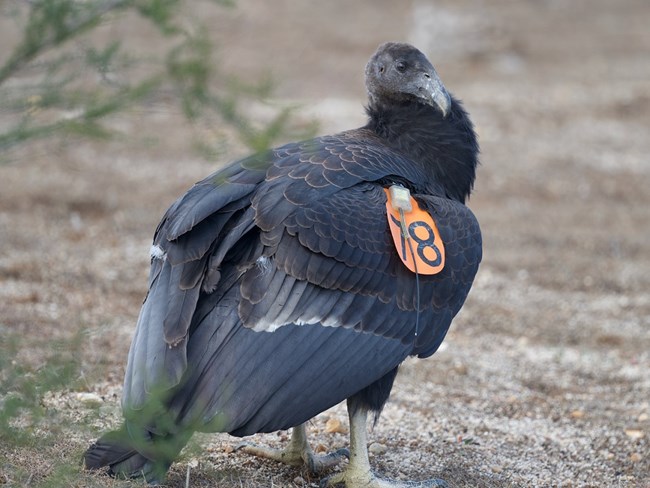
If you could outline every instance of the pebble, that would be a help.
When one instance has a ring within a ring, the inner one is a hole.
[[[377,442],[373,442],[368,448],[368,450],[371,454],[376,455],[380,455],[385,454],[388,450],[387,446],[383,444]]]
[[[584,417],[585,416],[585,412],[581,410],[577,409],[571,412],[570,416],[575,419],[580,419]]]
[[[89,392],[76,392],[76,397],[81,403],[83,405],[87,407],[94,407],[99,405],[103,403],[102,397],[95,393]]]
[[[300,476],[298,476],[293,479],[293,483],[297,485],[303,485],[305,484],[305,480]]]
[[[469,369],[467,365],[463,363],[458,362],[454,364],[453,369],[458,375],[465,376],[469,373]]]
[[[625,434],[629,437],[636,440],[644,437],[645,433],[640,429],[631,428],[627,428],[626,430],[625,428]]]
[[[335,418],[329,418],[326,423],[325,428],[326,433],[339,433],[343,434],[347,433],[347,430],[339,420]]]

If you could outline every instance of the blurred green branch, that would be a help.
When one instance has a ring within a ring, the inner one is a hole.
[[[0,69],[0,85],[12,76],[33,59],[50,48],[63,44],[69,39],[80,35],[98,24],[102,16],[111,11],[116,11],[126,7],[133,2],[126,0],[108,0],[97,2],[84,3],[71,0],[57,0],[55,1],[40,1],[30,2],[31,6],[28,19],[23,31],[23,37],[21,41],[14,49],[9,59]]]
[[[19,355],[22,345],[21,339],[16,335],[4,334],[0,339],[0,424],[0,444],[7,446],[28,444],[32,442],[44,442],[46,435],[54,436],[57,430],[56,413],[43,404],[43,397],[48,392],[72,387],[79,374],[79,363],[75,356],[80,347],[81,334],[70,340],[51,344],[53,352],[43,359],[39,366],[29,366],[19,359]],[[40,430],[39,436],[34,435]]]
[[[200,26],[192,31],[182,27],[189,2],[180,0],[34,0],[19,4],[13,15],[22,29],[20,37],[4,62],[0,62],[0,111],[10,114],[0,128],[0,156],[10,148],[38,139],[54,136],[81,136],[106,139],[115,133],[106,122],[109,117],[145,104],[159,94],[177,103],[190,124],[202,118],[217,119],[233,128],[242,142],[254,150],[263,150],[275,140],[286,135],[291,108],[280,109],[266,127],[252,122],[238,106],[241,99],[261,100],[270,93],[268,80],[245,87],[220,71],[214,62],[214,47],[205,28]],[[111,39],[98,46],[94,31],[130,15],[141,19],[155,27],[158,37],[145,47],[150,51],[162,47],[166,52],[146,53],[137,59],[128,32],[119,39]],[[211,0],[212,4],[231,5],[227,0]],[[299,134],[307,136],[313,126]]]

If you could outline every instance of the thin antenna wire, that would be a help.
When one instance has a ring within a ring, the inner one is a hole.
[[[416,313],[415,336],[415,340],[417,340],[419,329],[420,307],[420,295],[419,274],[417,268],[417,261],[413,250],[412,245],[411,239],[406,226],[406,223],[403,209],[399,208],[400,221],[402,233],[408,245],[412,260],[413,260],[415,270],[416,286]]]

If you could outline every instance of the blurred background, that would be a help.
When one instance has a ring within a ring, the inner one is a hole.
[[[118,425],[121,383],[130,339],[146,289],[150,240],[162,213],[189,186],[228,161],[270,145],[364,125],[364,64],[380,43],[390,40],[412,42],[430,58],[448,89],[463,101],[479,133],[482,154],[475,192],[469,203],[484,233],[484,260],[470,297],[439,352],[427,361],[406,361],[380,423],[372,432],[372,463],[383,476],[417,479],[444,477],[452,486],[648,486],[650,482],[650,246],[648,239],[650,224],[650,4],[645,0],[534,0],[290,1],[176,2],[172,1],[28,2],[5,0],[0,9],[0,486],[136,486],[81,472],[77,459],[102,430]],[[172,470],[168,486],[185,486],[188,471],[192,486],[318,486],[307,472],[233,454],[234,438],[199,435]],[[317,451],[347,445],[345,410],[338,407],[316,418],[310,427]],[[280,446],[287,434],[262,436],[257,441]]]

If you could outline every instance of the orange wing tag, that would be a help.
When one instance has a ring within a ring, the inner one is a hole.
[[[393,240],[399,256],[403,263],[410,271],[425,275],[432,275],[441,272],[445,263],[445,253],[444,246],[437,227],[432,217],[425,211],[421,209],[415,199],[411,197],[407,189],[394,185],[391,189],[384,189],[387,196],[387,217]]]

